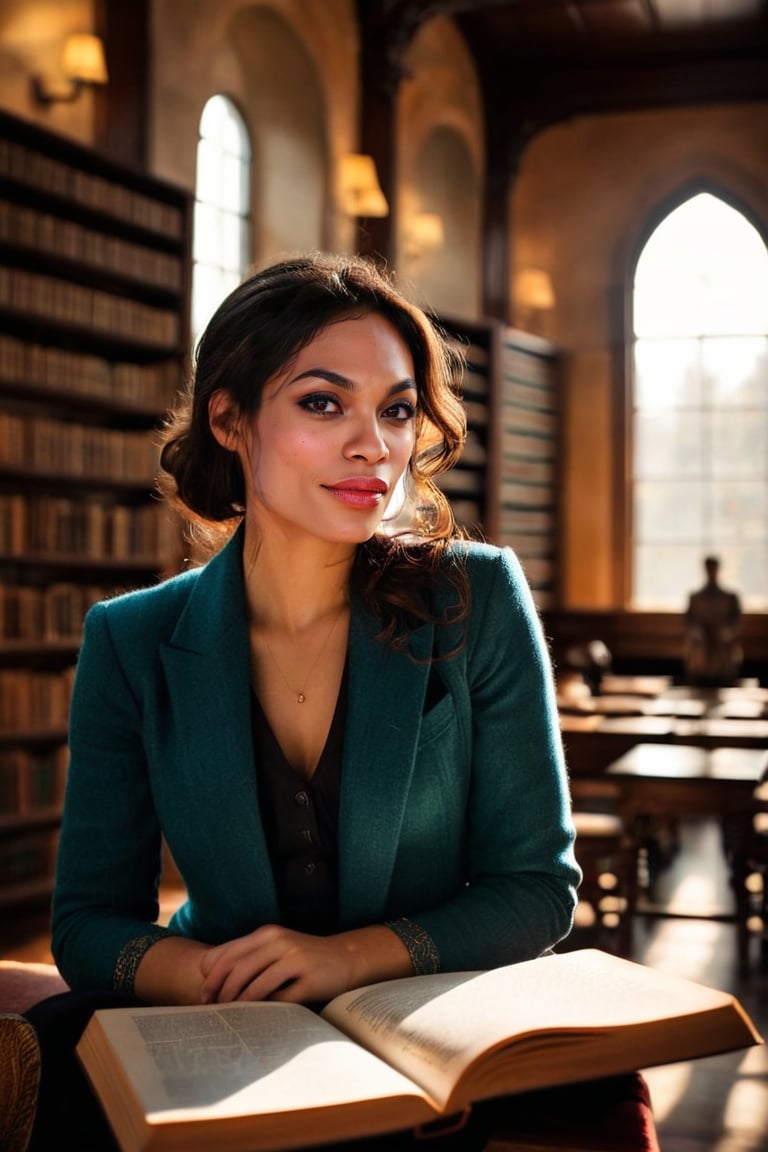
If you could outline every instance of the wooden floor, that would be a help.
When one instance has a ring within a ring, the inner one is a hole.
[[[680,830],[680,850],[670,865],[660,873],[653,890],[653,902],[644,901],[645,913],[637,918],[634,933],[633,959],[736,994],[762,1034],[768,1041],[768,966],[763,965],[759,939],[751,940],[750,969],[744,976],[738,973],[735,926],[723,918],[732,913],[732,897],[722,854],[719,828],[714,821],[702,820],[683,824]],[[706,1059],[644,1070],[650,1087],[661,1152],[768,1152],[768,1045]],[[594,929],[576,929],[567,946],[595,944],[611,949],[610,932],[596,938]]]
[[[762,965],[758,940],[753,941],[750,972],[739,976],[736,960],[735,930],[731,922],[704,917],[728,915],[731,905],[717,827],[711,822],[703,821],[682,825],[680,851],[673,863],[661,874],[655,888],[652,908],[637,919],[633,958],[654,966],[736,994],[764,1036],[768,1039],[768,968]],[[661,1152],[768,1152],[768,1045],[687,1063],[645,1070],[652,1096]],[[13,926],[0,924],[0,958],[51,960],[45,918],[38,915],[16,918]],[[612,949],[611,933],[584,926],[577,928],[566,946],[598,946]],[[178,893],[167,892],[165,912],[173,908]]]

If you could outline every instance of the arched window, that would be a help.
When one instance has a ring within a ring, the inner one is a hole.
[[[678,610],[688,591],[702,582],[703,557],[711,552],[721,557],[723,582],[739,590],[745,608],[764,611],[768,605],[768,250],[759,233],[742,214],[711,193],[698,193],[670,213],[654,231],[638,259],[634,281],[633,466],[633,608]]]
[[[201,116],[198,141],[193,236],[192,323],[192,340],[196,343],[213,311],[228,293],[239,284],[250,263],[251,147],[245,123],[232,100],[218,93],[208,100]]]

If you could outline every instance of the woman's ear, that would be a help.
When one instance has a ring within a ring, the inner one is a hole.
[[[209,423],[212,433],[219,445],[229,451],[234,452],[238,449],[240,436],[239,413],[229,393],[224,389],[218,389],[210,398],[208,406]]]

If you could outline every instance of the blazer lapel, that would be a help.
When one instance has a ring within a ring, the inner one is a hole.
[[[419,663],[405,653],[393,652],[374,638],[379,626],[355,599],[353,606],[349,646],[350,673],[347,728],[343,761],[339,829],[340,901],[342,927],[377,921],[384,911],[415,755],[429,672],[429,663]],[[412,633],[411,650],[418,660],[427,660],[431,652],[434,628],[427,624]]]
[[[274,920],[279,916],[266,840],[260,815],[251,723],[250,662],[242,576],[240,532],[200,573],[169,644],[163,647],[160,654],[166,673],[171,715],[179,719],[172,726],[175,749],[167,752],[177,763],[179,771],[197,773],[194,785],[202,797],[209,797],[199,846],[215,846],[216,866],[224,875],[231,874],[233,886],[241,891],[244,873],[252,876],[271,893]],[[250,862],[242,858],[244,849],[252,853]]]

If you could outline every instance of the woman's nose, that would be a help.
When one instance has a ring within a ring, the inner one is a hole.
[[[363,459],[371,463],[389,458],[389,447],[377,420],[370,420],[359,423],[347,440],[345,447],[345,455],[351,459]]]

